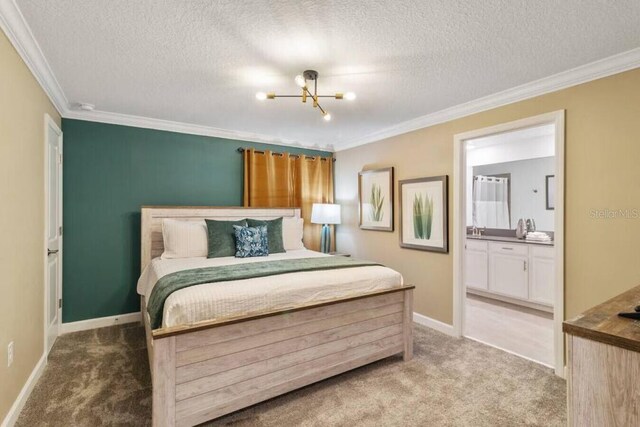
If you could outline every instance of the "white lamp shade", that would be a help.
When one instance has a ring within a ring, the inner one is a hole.
[[[311,222],[317,224],[341,224],[341,212],[340,205],[336,204],[326,204],[314,203],[312,209]]]

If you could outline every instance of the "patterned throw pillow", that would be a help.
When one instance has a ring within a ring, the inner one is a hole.
[[[235,256],[240,258],[249,257],[265,256],[269,255],[267,226],[263,225],[255,227],[245,227],[234,225],[233,227],[235,232],[236,242],[236,251]]]

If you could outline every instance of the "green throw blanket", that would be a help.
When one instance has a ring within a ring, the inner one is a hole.
[[[201,284],[231,281],[284,274],[298,272],[328,270],[337,269],[381,265],[376,263],[339,256],[308,258],[268,261],[191,269],[168,274],[159,279],[152,291],[147,303],[147,310],[150,316],[150,322],[152,329],[161,328],[164,304],[166,300],[173,292],[192,286]]]

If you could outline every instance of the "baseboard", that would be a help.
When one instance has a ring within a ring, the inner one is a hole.
[[[37,363],[23,387],[0,426],[3,427],[12,427],[17,420],[25,404],[38,380],[43,372],[47,361],[46,356],[44,352],[40,359]]]
[[[413,321],[423,326],[425,326],[445,334],[451,336],[456,336],[455,331],[453,326],[414,312],[413,315]]]
[[[135,312],[126,314],[104,317],[84,320],[80,321],[65,323],[61,323],[60,334],[64,334],[110,326],[129,323],[138,322],[142,321],[141,312]]]

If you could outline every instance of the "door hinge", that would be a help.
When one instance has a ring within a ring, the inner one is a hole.
[[[60,298],[58,302],[58,307],[59,309],[62,308],[62,299]]]
[[[59,235],[62,236],[63,231],[63,227],[61,226],[59,226]]]
[[[58,156],[58,160],[61,165],[63,161],[63,155],[60,153]]]

